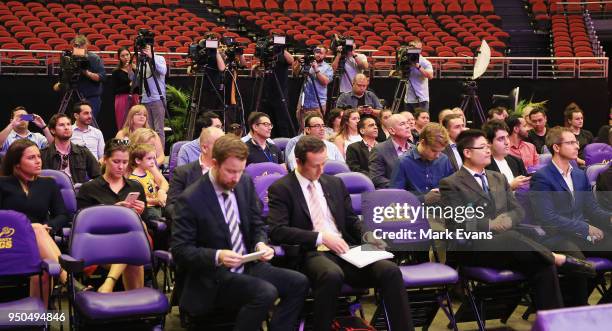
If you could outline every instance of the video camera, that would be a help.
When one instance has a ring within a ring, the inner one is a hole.
[[[143,28],[144,29],[139,29],[138,34],[135,39],[134,44],[134,49],[136,53],[140,52],[145,49],[147,45],[150,45],[152,49],[155,42],[154,39],[155,35],[154,32],[148,30]]]
[[[255,52],[255,56],[263,63],[265,68],[272,67],[274,66],[277,58],[284,52],[286,45],[286,36],[280,36],[276,35],[271,37],[263,37],[258,39],[256,43]]]
[[[337,48],[341,47],[341,55],[346,55],[346,54],[354,49],[354,39],[336,34],[335,33],[332,37],[331,43],[330,44],[330,48],[334,54],[335,56],[337,52]]]
[[[210,61],[212,59],[216,58],[217,50],[219,46],[219,42],[218,39],[214,39],[203,39],[196,43],[190,45],[187,56],[192,60],[192,64],[202,68],[206,67]]]
[[[402,46],[396,50],[396,69],[401,72],[405,73],[405,72],[409,71],[412,66],[418,63],[420,59],[421,49],[409,46]]]
[[[82,71],[89,69],[89,62],[84,50],[74,52],[70,50],[65,50],[62,54],[60,58],[60,70],[61,74],[60,79],[60,83],[64,86],[68,86],[76,84],[79,78]]]
[[[224,46],[225,44],[225,54],[228,62],[229,62],[233,61],[236,57],[244,54],[244,48],[243,48],[237,43],[233,37],[223,37],[221,41]]]

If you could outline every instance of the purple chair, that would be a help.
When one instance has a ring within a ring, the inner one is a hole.
[[[63,198],[66,209],[71,216],[75,216],[77,209],[76,195],[73,184],[70,177],[65,173],[58,170],[46,169],[41,170],[41,176],[52,177],[60,188],[60,191]]]
[[[585,146],[584,149],[584,155],[586,166],[589,166],[593,164],[601,163],[605,161],[612,160],[612,146],[605,143],[593,143]]]
[[[606,305],[586,306],[542,311],[538,312],[533,326],[532,331],[563,331],[586,330],[608,330],[612,324],[612,304],[604,304]]]
[[[283,152],[285,151],[287,143],[289,142],[290,138],[282,137],[278,137],[273,139],[274,144]]]
[[[586,174],[591,186],[595,185],[597,178],[601,173],[606,171],[609,168],[610,164],[609,162],[605,164],[600,163],[588,165],[586,169]]]
[[[283,175],[274,173],[276,174],[272,174],[265,176],[261,176],[255,179],[254,184],[257,195],[262,204],[261,213],[263,217],[267,217],[269,212],[268,203],[268,190],[269,186],[273,184],[277,180],[283,177]]]
[[[270,162],[264,162],[260,163],[251,163],[245,168],[245,172],[255,181],[258,177],[265,176],[275,174],[286,175],[287,171],[284,166],[276,163]]]
[[[334,175],[341,179],[346,187],[350,195],[353,209],[356,214],[361,215],[362,211],[361,204],[361,194],[365,192],[371,192],[375,190],[375,188],[370,178],[363,174],[358,172],[344,172]]]
[[[65,254],[60,257],[60,262],[63,268],[68,271],[71,284],[75,273],[80,273],[85,266],[119,263],[134,265],[146,265],[152,263],[151,249],[140,218],[133,210],[118,206],[94,206],[79,211],[74,221],[69,250],[70,254]],[[140,321],[163,325],[165,316],[169,309],[168,301],[163,293],[153,288],[144,288],[122,292],[106,293],[99,293],[92,291],[75,292],[74,286],[71,286],[69,303],[73,306],[71,320],[75,329],[92,324],[99,324],[122,323]]]
[[[448,317],[452,327],[457,330],[448,289],[450,285],[457,283],[459,278],[456,270],[444,264],[440,263],[432,240],[428,238],[421,238],[417,234],[416,238],[400,244],[403,250],[413,252],[428,254],[429,250],[433,248],[435,262],[422,262],[414,264],[400,266],[405,286],[411,299],[418,297],[418,304],[411,302],[412,315],[420,317],[414,319],[415,326],[422,326],[425,331],[430,325],[440,307]],[[421,206],[420,199],[410,192],[398,189],[383,189],[365,193],[362,197],[363,205],[368,207],[364,211],[364,219],[370,219],[373,206],[387,206],[406,203],[410,206]],[[401,230],[411,230],[419,233],[430,229],[428,220],[419,214],[413,222],[401,222]],[[373,320],[381,321],[384,307],[379,306],[374,315]],[[380,326],[388,328],[388,326],[372,323],[375,327]]]
[[[551,161],[552,157],[552,154],[550,153],[547,153],[543,154],[538,154],[539,164],[547,164]]]
[[[41,275],[45,271],[54,278],[60,275],[60,265],[50,260],[41,260],[33,229],[29,220],[24,214],[9,210],[0,210],[0,219],[2,223],[0,230],[0,279],[4,285],[13,284],[21,288],[23,283],[27,289],[28,277],[35,275]],[[28,297],[0,303],[0,311],[5,312],[44,313],[47,311],[44,305],[41,292],[41,297]],[[2,313],[0,317],[0,329],[18,327],[14,322],[10,322],[7,313]],[[39,277],[39,288],[42,288],[42,277]]]
[[[189,142],[190,141],[178,141],[173,144],[172,145],[170,149],[170,153],[168,161],[168,180],[172,180],[173,171],[176,167],[178,162],[178,154],[181,147],[185,144]]]
[[[327,160],[327,161],[324,166],[324,173],[330,175],[335,175],[341,173],[346,173],[351,172],[351,171],[346,163],[342,161],[331,160]]]

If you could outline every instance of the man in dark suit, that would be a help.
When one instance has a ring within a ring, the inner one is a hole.
[[[413,328],[408,300],[399,268],[393,262],[386,260],[379,261],[360,269],[342,259],[337,255],[347,252],[350,245],[357,245],[361,243],[363,234],[362,224],[353,212],[349,193],[339,178],[323,174],[323,169],[326,159],[325,143],[316,137],[306,136],[301,138],[294,149],[297,161],[297,170],[281,178],[269,188],[269,215],[267,220],[271,227],[270,235],[273,242],[280,244],[299,245],[302,253],[299,268],[311,281],[314,299],[314,331],[329,331],[336,311],[337,297],[344,282],[357,287],[379,287],[389,315],[392,330],[412,330]]]
[[[405,153],[413,147],[408,140],[412,138],[409,126],[405,117],[399,114],[394,114],[388,119],[390,137],[388,140],[375,146],[371,151],[369,159],[369,176],[377,189],[381,189],[389,187],[393,172],[397,166],[400,156]]]
[[[444,116],[441,122],[448,132],[449,136],[449,142],[443,151],[450,161],[454,171],[459,170],[462,166],[462,161],[461,157],[458,152],[457,147],[456,140],[458,135],[462,132],[466,130],[465,122],[463,116],[459,114],[450,113],[450,114]]]
[[[274,267],[267,262],[274,256],[274,250],[267,245],[267,237],[261,215],[258,198],[251,179],[243,174],[248,153],[247,146],[232,134],[218,138],[213,147],[213,164],[207,175],[202,176],[181,195],[176,203],[172,240],[172,252],[179,267],[185,270],[185,285],[180,300],[180,308],[191,316],[197,316],[210,312],[214,307],[239,310],[234,330],[259,330],[277,298],[281,299],[270,324],[270,330],[295,330],[299,314],[309,287],[307,277],[295,271]],[[243,255],[260,251],[264,252],[257,262],[246,264],[243,260]],[[202,330],[202,326],[191,324],[190,328]]]
[[[476,266],[515,270],[524,274],[532,284],[535,309],[552,309],[562,307],[563,304],[559,287],[556,266],[563,266],[569,270],[589,269],[573,258],[553,253],[545,247],[512,229],[522,221],[524,212],[514,197],[504,176],[497,172],[485,171],[485,167],[491,162],[490,147],[484,133],[479,130],[467,130],[460,134],[457,140],[458,148],[463,158],[463,167],[454,174],[441,180],[440,187],[443,204],[456,208],[469,206],[482,209],[482,216],[459,223],[457,217],[448,221],[449,229],[463,228],[468,231],[476,230],[493,232],[491,238],[469,240],[465,242],[456,240],[451,243],[449,255],[452,255],[459,265]]]
[[[198,160],[185,164],[174,169],[168,192],[167,204],[165,209],[167,214],[172,218],[175,203],[179,195],[190,185],[196,182],[203,174],[207,173],[212,165],[212,152],[213,146],[217,139],[225,134],[223,131],[215,126],[202,129],[199,137],[200,153]]]
[[[378,128],[375,119],[369,116],[363,116],[358,123],[358,130],[363,140],[351,144],[347,147],[346,156],[346,162],[352,172],[360,172],[368,176],[369,174],[369,164],[368,166],[370,151],[377,143],[376,139],[378,135]]]
[[[486,136],[491,145],[492,158],[491,162],[485,169],[498,172],[504,175],[513,191],[520,187],[524,187],[528,188],[530,177],[528,177],[523,161],[519,158],[509,154],[509,130],[505,122],[498,120],[490,120],[483,127]]]

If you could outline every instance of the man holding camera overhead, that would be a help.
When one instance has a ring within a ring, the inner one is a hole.
[[[92,106],[94,117],[97,117],[100,111],[101,107],[102,83],[105,79],[106,75],[103,62],[99,56],[86,50],[89,43],[88,39],[83,35],[77,35],[72,42],[73,49],[72,52],[72,56],[77,57],[87,57],[87,69],[82,70],[76,85],[77,89],[80,93]]]
[[[334,70],[337,72],[341,62],[344,61],[344,72],[339,71],[338,74],[341,74],[339,89],[339,94],[352,91],[352,83],[356,74],[361,73],[369,68],[368,67],[367,57],[362,54],[358,54],[354,52],[354,40],[350,38],[346,38],[335,35],[332,43],[332,47],[335,47],[335,57],[331,65]]]
[[[418,60],[412,62],[409,73],[407,77],[408,81],[408,86],[404,100],[406,104],[407,109],[412,112],[417,108],[421,108],[429,111],[429,93],[428,80],[433,79],[434,78],[432,65],[429,61],[419,54],[418,55]],[[422,48],[422,42],[417,38],[410,42],[408,46],[409,52],[411,50],[420,52]]]

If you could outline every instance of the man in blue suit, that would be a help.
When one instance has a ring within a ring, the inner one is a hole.
[[[270,330],[295,330],[299,314],[309,287],[308,279],[301,273],[272,266],[268,262],[274,255],[274,250],[267,245],[267,236],[261,216],[260,205],[251,178],[243,174],[248,154],[247,146],[235,135],[227,135],[217,139],[213,148],[213,161],[211,169],[185,190],[176,203],[172,237],[172,251],[178,266],[185,271],[185,280],[180,302],[181,311],[197,321],[197,317],[210,312],[215,308],[239,311],[233,330],[259,330],[277,298],[281,299],[270,323]],[[243,255],[261,250],[264,254],[255,262],[245,263]],[[202,330],[204,326],[196,323],[188,323],[191,330]]]
[[[549,130],[546,139],[546,145],[553,155],[551,162],[534,174],[531,180],[530,194],[535,217],[547,232],[547,236],[542,242],[552,250],[558,252],[564,252],[575,257],[582,258],[586,256],[594,256],[612,259],[612,213],[604,210],[598,205],[592,193],[590,184],[584,170],[572,167],[570,161],[578,158],[579,144],[572,132],[568,128],[556,127]],[[586,281],[574,283],[575,287],[584,287],[585,295],[575,304],[586,304],[587,295],[586,290]]]

